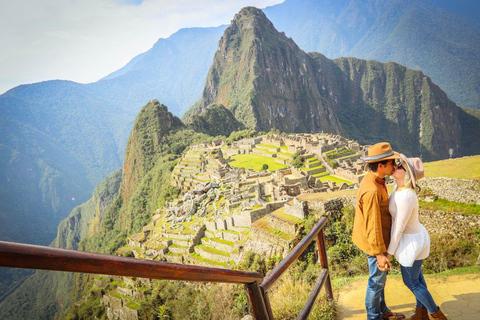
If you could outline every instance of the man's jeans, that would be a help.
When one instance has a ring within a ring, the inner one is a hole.
[[[369,268],[369,277],[367,289],[366,294],[365,303],[367,314],[367,320],[378,320],[382,319],[381,315],[389,311],[385,303],[384,290],[386,282],[386,278],[388,271],[384,272],[379,269],[376,263],[377,261],[376,257],[374,256],[367,255],[368,262]]]
[[[416,298],[416,306],[420,308],[422,307],[426,307],[429,313],[434,313],[438,311],[438,307],[435,303],[431,295],[427,289],[427,286],[423,276],[422,267],[423,260],[415,260],[412,267],[407,267],[401,266],[401,271],[404,284],[412,291]]]

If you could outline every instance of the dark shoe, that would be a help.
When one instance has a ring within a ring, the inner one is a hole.
[[[422,308],[416,307],[414,314],[409,318],[407,319],[410,320],[429,320],[428,311],[425,307]]]
[[[440,309],[439,307],[438,311],[432,314],[431,315],[432,318],[435,319],[443,320],[447,320],[446,316],[443,313]]]
[[[395,313],[391,311],[389,311],[381,315],[382,319],[394,320],[397,319],[404,319],[405,317],[405,315],[401,313]]]

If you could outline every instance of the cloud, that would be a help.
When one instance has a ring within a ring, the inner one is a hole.
[[[18,84],[54,79],[65,79],[81,82],[93,82],[125,65],[131,58],[149,49],[158,39],[167,37],[182,27],[206,27],[228,24],[236,13],[243,7],[251,5],[261,8],[281,2],[281,0],[208,0],[199,1],[183,0],[46,0],[39,1],[22,0],[3,1],[0,13],[0,46],[0,93]]]

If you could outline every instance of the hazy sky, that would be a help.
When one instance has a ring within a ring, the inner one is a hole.
[[[244,6],[255,6],[261,8],[283,2],[283,0],[104,0],[0,0],[0,94],[17,85],[55,79],[65,79],[83,83],[93,82],[125,65],[131,58],[151,48],[158,38],[165,38],[183,27],[207,27],[228,24],[236,13]]]

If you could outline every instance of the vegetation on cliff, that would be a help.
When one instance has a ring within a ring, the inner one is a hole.
[[[229,109],[225,108],[223,105],[213,104],[206,107],[199,115],[195,114],[189,119],[186,125],[193,130],[197,132],[201,132],[213,136],[218,136],[220,135],[228,137],[231,133],[244,128],[244,125],[237,120],[235,118]]]
[[[249,128],[266,131],[276,129],[287,132],[324,132],[342,133],[364,144],[371,144],[383,140],[389,140],[396,150],[409,154],[419,155],[425,160],[447,158],[452,151],[454,156],[479,152],[478,147],[464,130],[471,127],[476,118],[467,110],[463,111],[452,102],[442,90],[420,71],[412,70],[393,62],[386,63],[352,58],[342,58],[331,60],[318,53],[307,54],[298,48],[296,44],[282,33],[278,32],[260,10],[249,7],[241,10],[226,30],[221,40],[206,82],[202,97],[183,117],[188,121],[195,115],[201,114],[209,104],[216,103],[222,104],[231,111],[235,118]],[[461,138],[463,132],[467,139]]]

